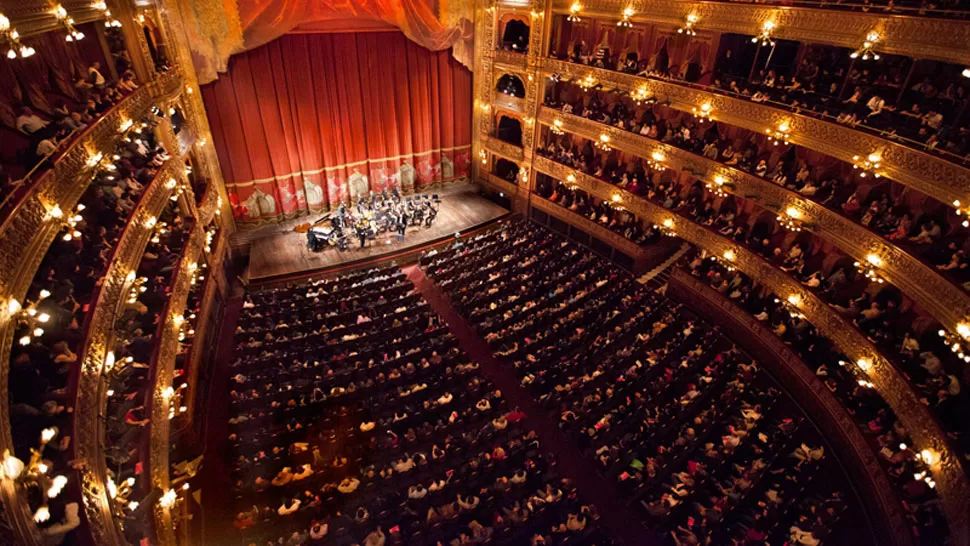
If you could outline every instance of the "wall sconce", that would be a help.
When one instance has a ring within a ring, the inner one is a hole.
[[[880,178],[881,174],[877,171],[881,166],[881,154],[878,152],[873,152],[864,158],[857,155],[853,157],[853,168],[860,171],[859,176],[864,179],[868,174],[872,174],[874,178]]]
[[[622,18],[617,24],[618,27],[623,28],[632,28],[633,25],[629,18],[635,13],[632,7],[628,6],[623,10],[622,14]]]
[[[872,368],[873,364],[871,359],[865,358],[859,358],[856,363],[859,368],[863,371],[868,373]]]
[[[673,219],[669,218],[665,218],[658,227],[655,223],[654,228],[660,231],[663,235],[668,236],[675,236],[676,234],[674,230],[674,223]]]
[[[710,102],[706,102],[697,107],[693,107],[692,110],[695,118],[702,122],[705,121],[712,121],[711,113],[712,115],[712,106]]]
[[[663,163],[665,156],[661,152],[657,151],[653,151],[651,154],[651,158],[647,161],[647,165],[654,170],[662,172],[662,171],[666,170],[666,166]]]
[[[860,273],[861,273],[871,282],[875,282],[880,284],[884,283],[884,279],[878,274],[878,268],[883,264],[883,260],[878,255],[871,253],[866,256],[865,262],[855,261],[854,265]]]
[[[706,189],[718,197],[726,197],[727,193],[724,188],[727,184],[726,179],[720,175],[715,175],[712,181],[705,182]]]
[[[618,193],[614,193],[611,198],[614,203],[618,203],[622,202],[622,196]]]
[[[776,146],[780,143],[789,144],[789,138],[791,130],[789,123],[786,121],[779,123],[776,129],[766,129],[765,131],[769,142]]]
[[[102,1],[97,1],[91,6],[97,10],[102,11],[105,21],[105,27],[112,28],[119,28],[123,26],[120,21],[113,17],[105,1],[101,0]],[[145,17],[144,14],[139,14],[136,19],[140,24],[144,25],[145,21]]]
[[[757,43],[760,41],[761,46],[770,46],[774,47],[775,43],[772,38],[772,33],[776,26],[774,22],[769,20],[764,22],[761,30],[758,36],[753,37],[751,41],[753,43]]]
[[[958,216],[961,215],[968,217],[970,217],[970,207],[965,208],[961,208],[962,206],[961,201],[955,199],[952,204],[955,208],[955,212]],[[970,221],[966,217],[962,223],[963,228],[970,227]]]
[[[479,155],[482,165],[487,165],[488,161],[488,157],[487,153],[484,149],[480,149],[479,154]]]
[[[583,89],[586,93],[596,86],[596,81],[594,77],[590,74],[589,74],[578,82],[579,87]]]
[[[927,448],[922,450],[916,454],[916,458],[929,466],[933,466],[939,463],[941,459],[940,453],[932,449]]]
[[[569,14],[566,19],[569,22],[573,23],[577,23],[581,21],[581,19],[578,15],[582,8],[582,6],[579,2],[575,2],[570,6]]]
[[[880,56],[873,51],[873,49],[877,43],[882,39],[879,33],[875,31],[870,31],[867,35],[861,47],[850,54],[850,58],[855,59],[861,57],[864,62],[870,59],[875,60],[879,60]]]
[[[550,127],[551,132],[556,135],[560,135],[564,134],[563,128],[564,122],[560,119],[555,119]]]
[[[943,338],[945,342],[957,356],[966,363],[970,363],[970,354],[964,353],[962,345],[962,342],[970,342],[970,326],[965,322],[960,322],[956,328],[956,336],[942,329],[938,331],[939,335]]]
[[[689,14],[686,19],[684,26],[678,29],[678,33],[693,37],[697,34],[694,26],[699,19],[696,14]]]
[[[789,206],[782,212],[778,215],[777,220],[782,226],[784,228],[790,231],[798,232],[802,230],[801,212],[793,206]]]
[[[18,343],[23,346],[29,345],[34,338],[41,337],[44,332],[43,325],[50,321],[50,316],[46,313],[37,311],[37,307],[41,301],[51,296],[51,292],[43,288],[39,293],[36,301],[32,302],[28,302],[26,306],[21,305],[19,301],[14,298],[10,298],[7,303],[7,309],[9,316],[9,320],[15,323],[15,331],[24,332],[22,336],[18,338]]]
[[[576,184],[577,179],[575,175],[571,173],[567,175],[566,180],[569,184]]]
[[[525,169],[520,169],[518,176],[520,183],[524,185],[528,183],[529,179],[529,175],[527,170]]]
[[[0,12],[0,43],[3,43],[7,48],[6,56],[10,59],[16,59],[18,56],[22,58],[27,58],[35,54],[35,49],[29,46],[22,44],[19,33],[16,29],[12,27],[9,19]]]
[[[965,77],[970,78],[970,68],[966,68],[962,71],[962,75]]]
[[[610,141],[611,139],[609,135],[602,133],[594,144],[597,148],[605,152],[608,152],[612,149],[610,145]]]
[[[67,34],[66,39],[67,42],[72,42],[82,40],[85,35],[74,27],[74,19],[69,16],[65,8],[60,4],[55,4],[51,12],[58,22],[64,29]]]
[[[644,85],[635,90],[630,93],[630,96],[634,103],[638,105],[638,106],[644,103],[651,103],[656,101],[649,89]]]

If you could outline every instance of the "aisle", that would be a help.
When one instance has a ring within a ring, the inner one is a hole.
[[[601,516],[600,523],[616,537],[622,539],[626,545],[651,545],[660,543],[639,522],[630,509],[618,501],[619,496],[614,486],[598,476],[590,460],[583,457],[557,425],[557,420],[549,416],[520,384],[514,372],[496,359],[487,345],[468,322],[454,309],[449,299],[418,266],[414,265],[402,269],[418,290],[449,327],[461,346],[480,367],[481,372],[499,388],[512,407],[517,406],[527,414],[526,425],[539,434],[542,448],[553,453],[558,457],[560,474],[574,482],[584,502],[595,504]]]

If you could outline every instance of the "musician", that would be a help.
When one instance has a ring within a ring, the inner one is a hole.
[[[409,222],[410,216],[406,210],[401,213],[400,220],[397,226],[398,236],[403,239],[405,235],[406,231]]]
[[[358,223],[355,227],[356,233],[359,240],[360,246],[361,249],[365,247],[367,239],[367,231],[362,223]]]

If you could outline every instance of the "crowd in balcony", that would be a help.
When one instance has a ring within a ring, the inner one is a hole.
[[[810,163],[812,156],[795,147],[777,145],[766,135],[745,132],[735,135],[717,123],[704,122],[662,107],[641,106],[607,93],[596,93],[570,101],[569,86],[554,91],[547,99],[547,104],[564,111],[671,145],[773,182],[856,222],[915,256],[964,289],[970,281],[970,263],[966,255],[967,239],[962,217],[947,206],[926,196],[918,194],[897,183],[875,176],[879,169],[859,170],[839,162]],[[649,168],[629,171],[613,170],[614,182],[637,194],[650,172]],[[583,150],[568,150],[576,167],[582,171],[593,146],[588,146]],[[548,154],[550,150],[539,151]]]
[[[493,352],[513,368],[524,386],[560,424],[603,476],[615,482],[621,494],[638,508],[640,517],[672,544],[729,544],[733,537],[746,544],[770,543],[817,544],[836,529],[846,504],[835,477],[824,484],[812,481],[812,471],[828,464],[818,432],[802,425],[804,418],[749,358],[711,327],[680,306],[643,287],[616,268],[535,225],[517,224],[452,250],[425,258],[426,270],[491,346]],[[797,496],[803,503],[783,504]]]
[[[232,378],[230,431],[237,527],[243,544],[453,544],[610,544],[597,529],[595,508],[579,503],[573,484],[558,475],[556,458],[542,451],[537,435],[523,426],[524,413],[507,405],[500,391],[478,373],[478,364],[469,360],[448,330],[396,265],[389,265],[335,277],[250,292],[236,331],[236,355],[230,371]]]
[[[966,162],[970,153],[970,119],[965,111],[970,97],[962,66],[937,63],[913,75],[913,60],[896,56],[873,61],[871,51],[864,60],[850,58],[851,50],[826,46],[802,45],[797,55],[793,48],[781,48],[772,62],[752,68],[755,59],[738,54],[750,44],[748,39],[731,40],[737,36],[729,35],[720,46],[719,55],[710,73],[702,71],[703,62],[693,58],[678,65],[672,63],[666,46],[649,58],[636,50],[617,51],[607,39],[594,47],[582,40],[574,41],[563,51],[553,51],[552,56],[573,62],[641,76],[669,80],[702,87],[743,99],[792,110],[796,112],[875,132],[884,137],[933,153],[941,153],[949,160]]]
[[[554,179],[543,174],[539,174],[536,183],[536,194],[603,227],[612,231],[639,245],[649,244],[660,237],[660,233],[653,225],[638,218],[632,213],[621,206],[595,198],[579,188],[571,187],[566,183]]]
[[[876,393],[864,372],[855,365],[783,298],[716,258],[702,253],[694,257],[687,266],[690,272],[761,322],[799,355],[804,365],[814,367],[814,373],[840,401],[878,451],[880,462],[886,470],[904,504],[907,514],[923,545],[946,543],[947,529],[927,466],[920,458],[919,448],[914,446],[908,433],[882,398]]]
[[[101,283],[136,204],[167,155],[156,143],[150,119],[137,129],[136,137],[119,143],[110,162],[101,167],[73,211],[58,210],[51,217],[63,226],[40,265],[24,301],[19,303],[15,343],[11,356],[9,385],[14,448],[14,456],[24,461],[29,461],[41,430],[51,427],[58,431],[57,440],[46,444],[41,454],[49,476],[74,476],[68,470],[74,392],[87,336],[87,322]],[[62,538],[65,533],[64,521],[77,525],[77,505],[63,494],[51,499],[33,498],[30,506],[35,512],[45,506],[51,515],[39,518],[42,526],[52,528],[55,537]],[[76,483],[67,488],[75,491]]]

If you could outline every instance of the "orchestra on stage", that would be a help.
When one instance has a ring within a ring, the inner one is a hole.
[[[430,227],[436,219],[441,200],[437,194],[429,195],[424,194],[402,197],[397,188],[390,191],[385,190],[376,194],[372,192],[359,200],[355,206],[348,207],[341,203],[335,212],[329,213],[312,224],[305,224],[297,228],[298,231],[306,230],[307,238],[307,248],[316,253],[332,246],[342,251],[347,249],[352,240],[356,239],[362,249],[371,241],[376,241],[378,236],[387,233],[395,233],[399,241],[404,239],[408,226],[421,226]]]

